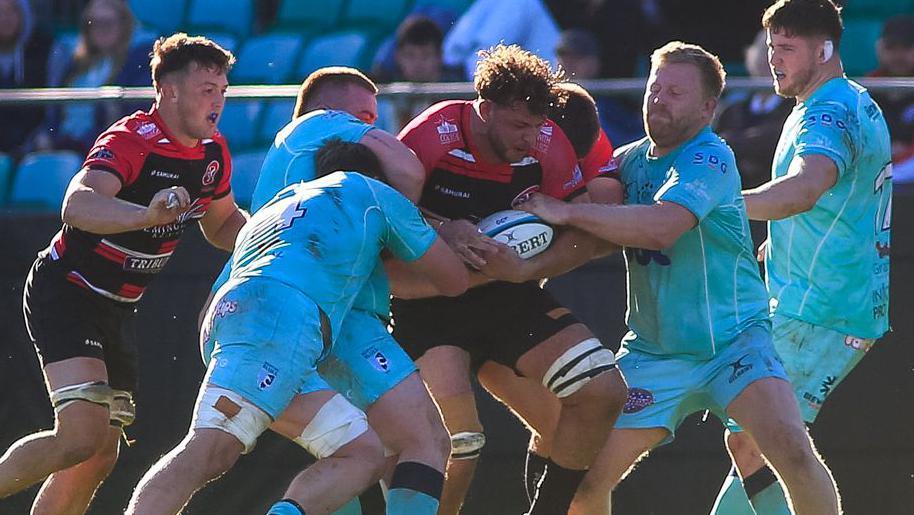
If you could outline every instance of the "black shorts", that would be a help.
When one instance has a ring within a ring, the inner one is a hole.
[[[131,304],[114,301],[69,282],[66,277],[67,271],[46,257],[40,257],[34,262],[26,281],[23,302],[23,308],[27,329],[43,366],[52,363],[75,357],[90,357],[104,360],[109,378],[108,383],[112,388],[132,392],[136,391],[137,375],[137,356],[133,326],[135,307]]]
[[[470,354],[474,371],[488,359],[513,368],[523,354],[567,327],[581,322],[535,282],[518,284],[498,282],[473,289],[458,297],[437,297],[428,299],[406,300],[393,299],[394,327],[393,336],[413,359],[419,359],[429,348],[445,345],[459,346]]]

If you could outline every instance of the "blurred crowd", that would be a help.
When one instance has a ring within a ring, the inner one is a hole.
[[[517,43],[563,67],[572,80],[637,77],[646,73],[646,56],[658,45],[675,38],[698,43],[721,55],[730,76],[769,77],[765,36],[758,33],[759,17],[769,0],[708,0],[697,10],[693,3],[668,0],[455,0],[446,1],[398,0],[405,16],[393,32],[377,39],[369,72],[379,82],[442,82],[471,80],[477,51],[500,42]],[[161,32],[143,24],[126,0],[0,0],[0,88],[149,86],[149,49]],[[115,120],[143,106],[114,102],[73,103],[47,105],[0,104],[0,151],[16,160],[30,152],[45,150],[71,150],[82,153],[90,147],[94,137]],[[716,130],[734,147],[746,187],[758,184],[769,176],[771,159],[781,126],[793,105],[769,91],[730,94],[718,114]],[[876,65],[867,75],[874,77],[914,77],[914,13],[901,12],[880,19],[881,29],[871,51]],[[914,181],[914,93],[901,91],[873,94],[885,113],[892,133],[896,181]],[[616,146],[644,136],[638,99],[601,95],[598,104],[602,126]],[[430,102],[382,103],[380,125],[395,132]],[[265,33],[276,25],[284,0],[252,2],[251,34]]]

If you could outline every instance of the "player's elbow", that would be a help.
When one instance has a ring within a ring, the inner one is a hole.
[[[86,190],[79,188],[71,188],[64,197],[61,208],[61,218],[64,223],[73,227],[84,229],[82,222],[82,218],[79,214],[83,211],[80,209]]]

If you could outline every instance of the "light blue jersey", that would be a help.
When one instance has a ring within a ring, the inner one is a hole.
[[[354,172],[336,172],[319,179],[286,187],[256,213],[240,232],[231,262],[230,282],[242,282],[247,278],[267,278],[283,283],[301,292],[315,302],[328,317],[333,335],[339,335],[342,321],[352,306],[353,300],[380,261],[379,255],[384,248],[403,261],[412,261],[422,256],[432,245],[437,235],[426,223],[414,205],[401,194],[387,185]]]
[[[842,77],[832,79],[821,86],[804,102],[798,104],[786,121],[777,147],[772,170],[772,179],[786,176],[794,157],[815,154],[824,155],[834,162],[838,171],[838,182],[822,196],[810,211],[769,223],[769,241],[766,259],[767,278],[773,312],[860,338],[879,338],[888,329],[889,284],[889,263],[892,183],[890,137],[881,111],[863,87]]]
[[[316,110],[297,118],[283,128],[276,136],[266,156],[253,194],[251,208],[253,214],[285,187],[303,181],[311,181],[315,176],[315,157],[318,150],[331,138],[338,138],[346,142],[357,142],[374,127],[359,120],[346,111]],[[385,318],[389,318],[389,287],[385,273],[380,264],[355,300],[355,308],[371,311]],[[227,281],[231,262],[227,262],[212,288],[213,293]]]
[[[767,295],[755,260],[744,203],[741,194],[741,183],[732,150],[708,127],[704,127],[696,136],[665,156],[657,158],[648,155],[651,143],[645,138],[617,150],[616,155],[626,192],[626,204],[652,204],[659,201],[676,203],[691,211],[699,221],[697,226],[683,234],[671,248],[656,251],[633,248],[624,249],[629,278],[627,321],[630,331],[623,341],[626,347],[646,353],[695,360],[707,360],[721,352],[749,327],[768,324]]]

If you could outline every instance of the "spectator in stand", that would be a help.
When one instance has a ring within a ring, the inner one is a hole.
[[[132,45],[135,19],[126,2],[119,0],[92,0],[83,11],[79,38],[72,58],[65,68],[62,83],[51,85],[67,87],[97,87],[107,85],[142,86],[147,84],[150,72],[148,58],[149,41]],[[84,153],[92,146],[95,136],[112,123],[134,110],[131,106],[116,102],[94,103],[82,103],[52,107],[48,112],[48,129],[37,136],[36,147],[43,149],[69,149]]]
[[[34,14],[27,0],[0,0],[0,89],[46,87],[46,66],[50,45],[50,38],[35,29]],[[28,105],[5,105],[0,108],[0,117],[4,122],[0,127],[0,152],[10,153],[18,157],[24,143],[41,122],[45,112],[40,106]]]
[[[463,71],[458,67],[444,65],[442,55],[443,32],[431,18],[421,15],[411,15],[400,24],[396,32],[394,56],[395,68],[392,73],[379,64],[372,72],[378,82],[451,82],[463,80]],[[396,133],[430,104],[426,99],[403,99],[379,102],[380,126],[391,132]]]
[[[555,50],[559,64],[570,78],[577,81],[585,81],[600,78],[602,51],[599,41],[590,30],[575,28],[562,32]],[[597,105],[601,126],[612,142],[628,143],[644,136],[643,127],[637,105],[633,104],[630,99],[619,97],[604,97],[597,97]]]
[[[552,63],[556,62],[554,50],[559,38],[559,28],[550,13],[541,0],[476,0],[447,34],[444,41],[443,50],[444,62],[450,65],[463,67],[464,79],[469,80],[474,74],[478,57],[477,52],[501,44],[516,44]]]
[[[715,125],[716,132],[726,140],[735,153],[744,189],[753,188],[771,180],[771,165],[784,122],[794,106],[794,102],[778,96],[770,87],[739,99],[725,107]],[[747,70],[752,77],[771,79],[767,57],[766,31],[760,31],[753,42],[745,51],[745,63]]]
[[[914,182],[914,94],[903,91],[888,91],[882,90],[871,95],[882,108],[891,133],[895,182]],[[877,42],[876,49],[879,63],[878,68],[868,75],[872,77],[914,77],[914,15],[899,15],[888,20],[885,24],[880,38]]]

